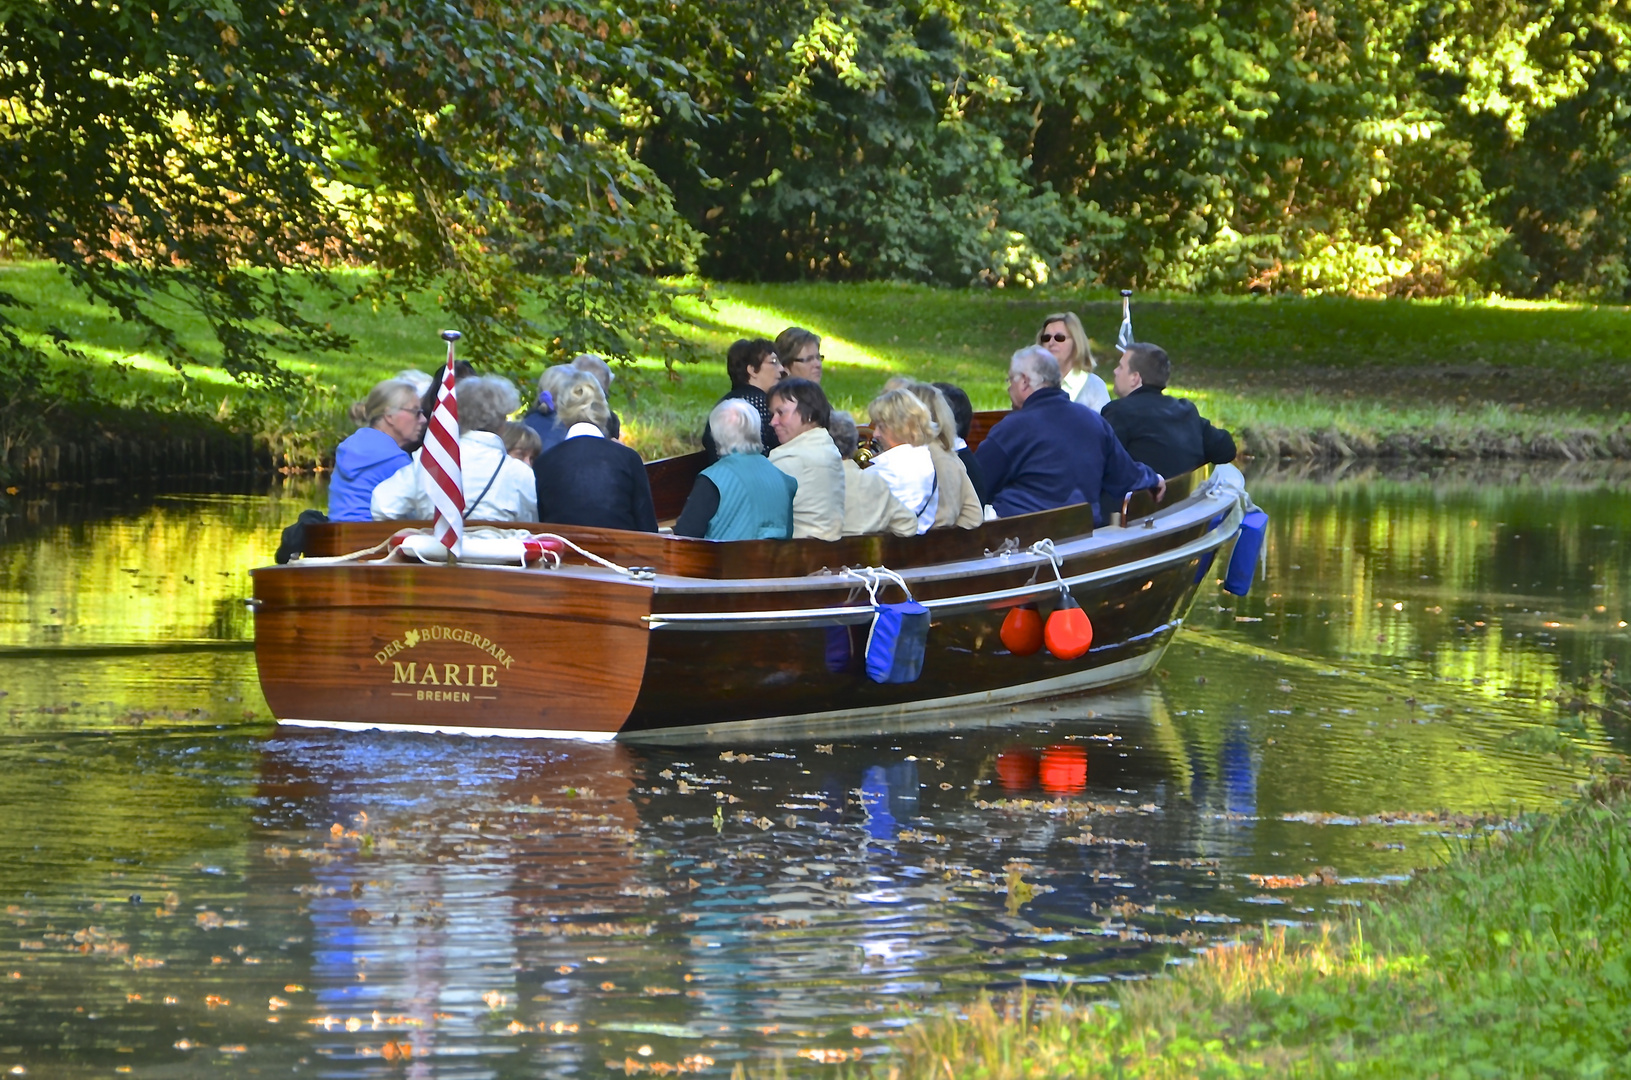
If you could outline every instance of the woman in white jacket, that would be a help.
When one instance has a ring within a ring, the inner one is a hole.
[[[1048,350],[1058,362],[1062,378],[1060,386],[1071,400],[1099,412],[1110,399],[1105,382],[1093,372],[1096,365],[1083,324],[1074,312],[1064,312],[1047,315],[1037,338],[1038,344]]]
[[[508,416],[519,407],[519,396],[512,382],[497,376],[476,376],[459,381],[455,387],[460,431],[459,447],[466,520],[475,521],[535,521],[537,516],[535,476],[531,468],[506,453],[501,432]],[[374,520],[429,520],[433,514],[428,478],[420,462],[423,449],[413,454],[413,461],[380,483],[374,490],[369,507]]]
[[[940,503],[940,494],[934,460],[928,445],[934,437],[933,420],[926,406],[914,395],[903,389],[890,389],[875,398],[868,407],[875,442],[881,450],[872,460],[870,469],[883,478],[895,496],[918,521],[917,533],[921,534],[933,526]]]

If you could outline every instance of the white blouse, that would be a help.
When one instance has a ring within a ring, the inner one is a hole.
[[[1103,379],[1084,368],[1075,369],[1061,380],[1061,387],[1072,401],[1086,406],[1099,413],[1110,399],[1107,387]]]
[[[939,494],[933,460],[928,446],[913,446],[902,444],[881,453],[873,458],[868,471],[875,471],[885,481],[896,497],[918,520],[917,534],[923,534],[933,525],[939,505]]]
[[[459,437],[460,461],[468,521],[536,521],[536,478],[531,468],[506,454],[501,436],[487,431],[468,431]],[[421,450],[413,455],[414,460],[380,483],[373,492],[370,509],[374,520],[427,520],[435,513],[429,493],[430,481],[420,463]]]

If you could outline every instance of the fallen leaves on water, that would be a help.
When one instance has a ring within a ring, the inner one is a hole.
[[[633,886],[625,885],[619,889],[619,895],[646,898],[653,898],[666,897],[670,895],[669,890],[655,885]]]
[[[1273,889],[1298,888],[1312,886],[1327,886],[1339,884],[1340,878],[1334,867],[1327,866],[1319,868],[1313,875],[1268,875],[1248,874],[1247,879],[1260,888]]]
[[[224,922],[218,913],[206,910],[198,913],[195,918],[197,926],[202,929],[209,930],[221,927]]]
[[[407,1060],[412,1057],[413,1052],[410,1044],[394,1041],[388,1041],[382,1047],[380,1053],[382,1058],[387,1061]]]
[[[1010,915],[1017,915],[1019,908],[1034,899],[1037,891],[1034,885],[1023,880],[1020,870],[1011,870],[1007,876],[1005,890],[1007,896],[1006,907]]]
[[[1098,846],[1140,848],[1148,847],[1144,841],[1129,839],[1102,836],[1095,834],[1089,830],[1085,830],[1079,835],[1065,838],[1065,842],[1085,846]]]
[[[212,1009],[219,1007],[229,1006],[231,1003],[229,999],[216,995],[212,994],[206,996],[204,1000],[207,1008]]]
[[[737,754],[730,751],[720,753],[719,760],[730,763],[746,763],[763,759],[750,754],[744,753]]]
[[[513,1002],[513,997],[496,990],[486,992],[482,996],[482,1000],[488,1005],[489,1009],[498,1010],[506,1007]]]
[[[629,1056],[623,1061],[606,1061],[607,1069],[621,1069],[628,1075],[648,1072],[655,1075],[681,1074],[701,1071],[714,1065],[714,1059],[703,1054],[695,1054],[686,1057],[675,1063],[659,1061],[642,1061]],[[640,1048],[649,1053],[649,1048]]]
[[[849,1061],[860,1061],[864,1053],[859,1047],[848,1050],[829,1048],[805,1048],[797,1051],[797,1056],[822,1064],[837,1064]]]
[[[816,744],[814,748],[816,753],[832,755],[834,751],[834,744]]]

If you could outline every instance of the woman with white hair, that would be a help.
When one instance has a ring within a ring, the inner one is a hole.
[[[520,406],[519,396],[512,382],[499,376],[474,376],[457,382],[455,389],[460,431],[459,448],[466,521],[530,521],[536,519],[535,487],[530,469],[506,453],[502,433],[508,416]],[[422,449],[410,463],[378,485],[373,492],[370,507],[373,520],[429,520],[434,512],[430,494],[431,481],[422,466]]]
[[[871,402],[868,409],[873,431],[873,439],[881,450],[872,460],[869,471],[877,471],[895,496],[918,520],[917,533],[922,534],[934,525],[941,498],[935,464],[928,444],[935,438],[933,419],[928,409],[919,398],[905,389],[887,389]]]
[[[577,371],[577,378],[567,383],[556,398],[555,424],[565,432],[563,440],[534,461],[538,518],[541,522],[653,533],[658,529],[651,489],[640,453],[606,436],[610,413],[601,385],[591,376]]]
[[[793,505],[799,482],[773,465],[764,455],[760,414],[754,406],[739,398],[728,398],[717,404],[710,414],[708,428],[719,459],[700,474],[673,531],[676,536],[721,540],[791,539],[793,528]]]
[[[1093,373],[1096,365],[1085,329],[1079,317],[1073,311],[1047,315],[1037,337],[1037,344],[1046,349],[1057,361],[1061,375],[1060,387],[1072,401],[1086,406],[1098,412],[1110,401],[1108,389],[1103,379]]]

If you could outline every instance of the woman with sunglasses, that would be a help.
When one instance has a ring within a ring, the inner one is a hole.
[[[1098,413],[1110,400],[1106,383],[1093,372],[1096,365],[1083,324],[1074,312],[1065,312],[1047,315],[1036,341],[1057,359],[1062,377],[1060,386],[1072,401],[1086,406]]]
[[[364,400],[353,405],[349,414],[359,429],[338,445],[329,493],[329,520],[334,521],[370,521],[370,500],[376,486],[411,461],[407,448],[419,444],[427,424],[417,388],[409,382],[395,379],[379,382]]]

